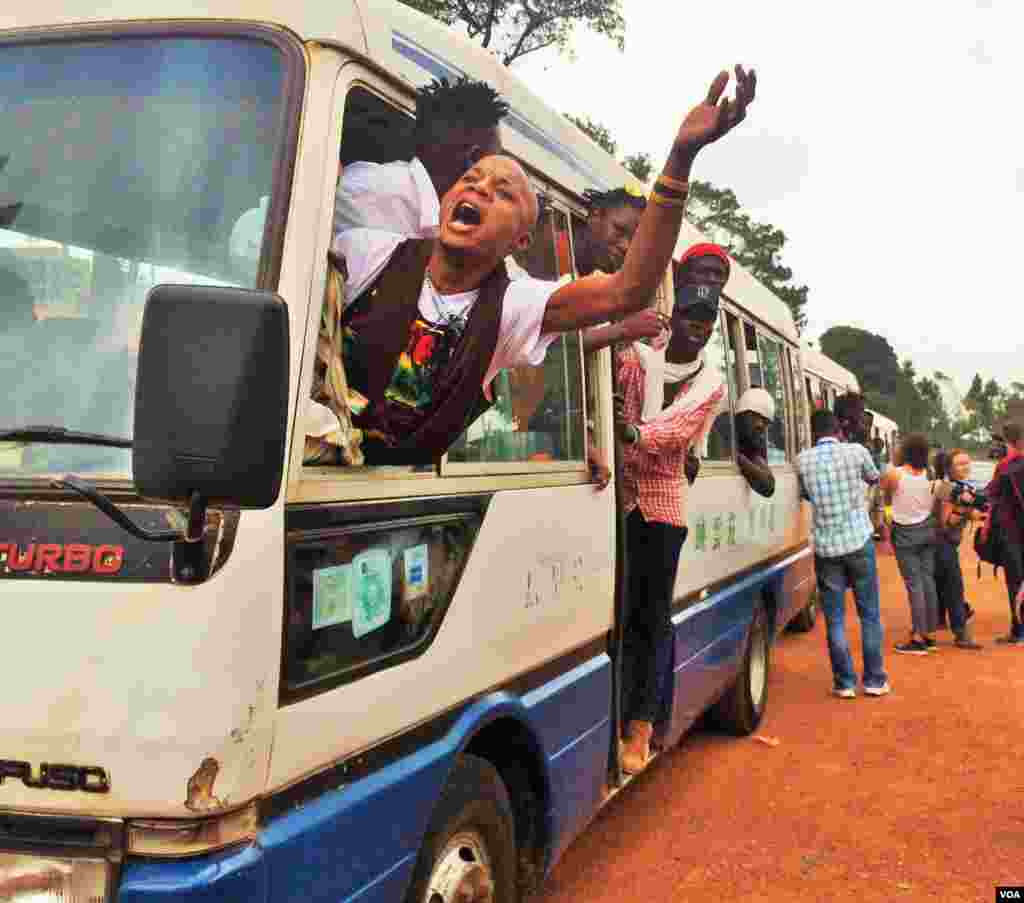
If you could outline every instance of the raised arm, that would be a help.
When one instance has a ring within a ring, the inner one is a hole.
[[[728,83],[730,73],[723,71],[715,78],[705,99],[688,113],[677,133],[671,152],[642,217],[621,270],[613,275],[596,274],[579,279],[560,288],[548,300],[541,332],[563,332],[587,327],[640,310],[648,305],[669,263],[678,238],[685,207],[686,192],[693,162],[701,148],[719,139],[743,120],[756,88],[756,74],[736,65],[737,88],[734,101],[722,96]]]

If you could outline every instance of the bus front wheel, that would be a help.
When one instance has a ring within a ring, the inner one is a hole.
[[[433,815],[418,858],[407,903],[517,903],[516,856],[513,809],[505,786],[498,772],[487,760],[471,755],[462,755],[457,761]]]
[[[755,731],[762,719],[766,703],[770,650],[769,633],[765,609],[760,605],[756,605],[741,668],[736,680],[711,710],[711,718],[720,728],[738,736],[745,736]]]

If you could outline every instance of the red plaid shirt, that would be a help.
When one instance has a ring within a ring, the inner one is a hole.
[[[637,352],[631,347],[618,355],[618,388],[623,397],[627,422],[635,424],[641,437],[637,443],[623,445],[623,503],[627,515],[638,505],[645,521],[664,523],[680,527],[685,526],[684,493],[688,484],[684,472],[685,456],[692,442],[702,434],[708,421],[715,413],[724,395],[724,386],[720,385],[707,401],[692,411],[683,410],[680,403],[691,386],[685,383],[671,404],[656,418],[646,423],[640,423],[644,397],[644,371]]]

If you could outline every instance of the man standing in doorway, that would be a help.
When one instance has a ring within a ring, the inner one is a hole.
[[[623,704],[627,722],[620,760],[624,772],[636,774],[648,763],[653,727],[664,711],[666,678],[671,666],[671,604],[679,557],[687,534],[685,504],[687,487],[697,474],[682,479],[685,463],[698,439],[706,432],[723,398],[724,388],[719,372],[705,366],[703,350],[712,335],[718,315],[721,288],[728,276],[728,258],[719,247],[703,245],[704,254],[687,253],[683,262],[704,262],[696,268],[687,265],[678,286],[671,320],[672,334],[663,356],[656,353],[642,354],[636,343],[617,349],[619,396],[616,401],[617,429],[623,445],[623,498],[626,520],[629,573],[628,601],[624,627]]]
[[[879,600],[880,594],[872,527],[865,505],[865,486],[877,484],[880,475],[864,445],[839,439],[840,425],[833,412],[823,409],[814,412],[811,423],[815,445],[798,455],[797,464],[801,495],[813,504],[813,537],[817,586],[826,618],[828,645],[833,675],[833,694],[841,698],[855,698],[857,680],[845,633],[845,595],[848,588],[853,590],[862,630],[863,660],[863,686],[865,695],[880,696],[890,692],[882,656],[883,629],[881,624]]]

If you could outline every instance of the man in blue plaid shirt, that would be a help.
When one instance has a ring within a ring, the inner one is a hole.
[[[890,692],[882,657],[883,632],[880,617],[880,594],[872,526],[865,504],[865,485],[878,483],[879,474],[869,453],[862,445],[839,441],[839,421],[830,410],[817,410],[812,417],[813,448],[803,451],[797,461],[801,495],[812,503],[816,578],[822,607],[826,616],[828,644],[833,674],[833,693],[840,698],[855,698],[857,679],[845,634],[845,595],[848,588],[853,589],[862,629],[864,693],[878,697]]]

